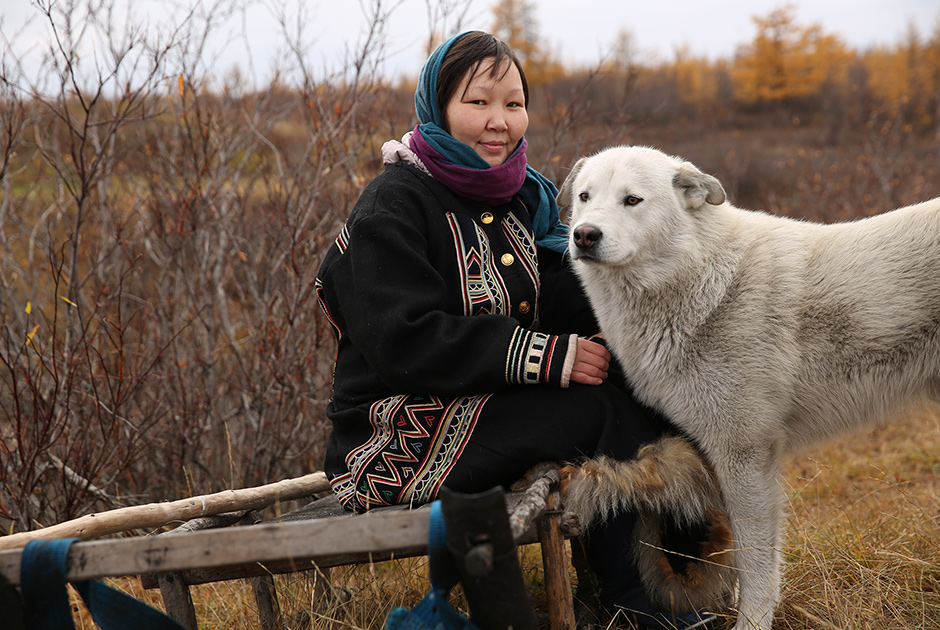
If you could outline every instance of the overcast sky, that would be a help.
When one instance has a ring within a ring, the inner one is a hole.
[[[685,46],[694,54],[717,58],[730,58],[738,46],[754,39],[753,16],[765,16],[787,2],[771,0],[536,0],[536,17],[542,42],[566,65],[588,65],[597,61],[609,50],[621,31],[629,32],[642,59],[671,60],[677,47]],[[365,12],[376,0],[259,0],[248,11],[224,26],[233,39],[227,44],[216,40],[220,72],[237,65],[262,82],[283,41],[269,7],[275,4],[287,6],[291,24],[303,23],[308,59],[321,69],[341,67],[345,50],[357,44],[369,21]],[[929,36],[937,26],[940,13],[938,0],[793,0],[798,25],[820,24],[826,32],[840,35],[852,48],[862,50],[871,46],[894,44],[902,40],[913,23],[922,36]],[[424,58],[423,46],[429,34],[428,0],[381,0],[385,6],[394,6],[389,24],[385,74],[415,76]],[[40,19],[26,26],[28,17],[37,13],[30,0],[0,0],[0,28],[8,39],[14,37],[15,48],[22,51],[32,42],[47,36]],[[133,0],[134,15],[160,21],[183,12],[173,8],[189,2],[185,0]],[[490,30],[493,20],[491,9],[496,0],[471,0],[462,27]],[[299,21],[296,7],[303,5],[307,14]],[[451,31],[455,26],[453,16],[443,27]],[[114,0],[118,5],[131,6],[131,0]],[[253,61],[253,74],[248,64],[248,55]]]

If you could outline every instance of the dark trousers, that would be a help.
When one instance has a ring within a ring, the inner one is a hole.
[[[581,458],[604,455],[623,460],[633,459],[641,445],[655,440],[668,430],[668,425],[660,415],[638,403],[626,389],[614,384],[611,380],[599,386],[572,384],[567,390],[542,386],[519,386],[493,395],[486,403],[465,449],[444,482],[445,486],[460,492],[477,492],[499,485],[507,487],[522,477],[529,468],[541,462],[575,462]]]

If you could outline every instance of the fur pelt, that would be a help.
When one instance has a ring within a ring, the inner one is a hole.
[[[621,461],[602,456],[563,467],[561,489],[565,511],[574,512],[586,531],[595,522],[602,522],[621,510],[630,510],[638,516],[634,533],[635,555],[644,584],[653,600],[676,611],[695,610],[726,603],[735,584],[732,536],[717,484],[710,467],[691,443],[682,438],[669,436],[644,446],[633,460]],[[705,522],[710,523],[707,539],[703,543],[698,557],[679,557],[663,544],[663,522],[667,518],[680,527]]]

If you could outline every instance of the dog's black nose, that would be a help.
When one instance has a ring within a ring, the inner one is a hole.
[[[575,245],[582,249],[592,249],[602,237],[602,231],[598,227],[591,225],[580,225],[573,231]]]

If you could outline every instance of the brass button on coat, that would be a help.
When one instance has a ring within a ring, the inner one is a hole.
[[[505,266],[511,266],[514,262],[514,255],[507,253],[502,255],[501,259],[501,263]]]
[[[493,214],[489,212],[486,212],[481,215],[481,222],[485,224],[489,224],[493,222],[494,218]]]
[[[518,306],[518,311],[522,314],[527,314],[531,309],[531,304],[527,301],[522,301]]]

